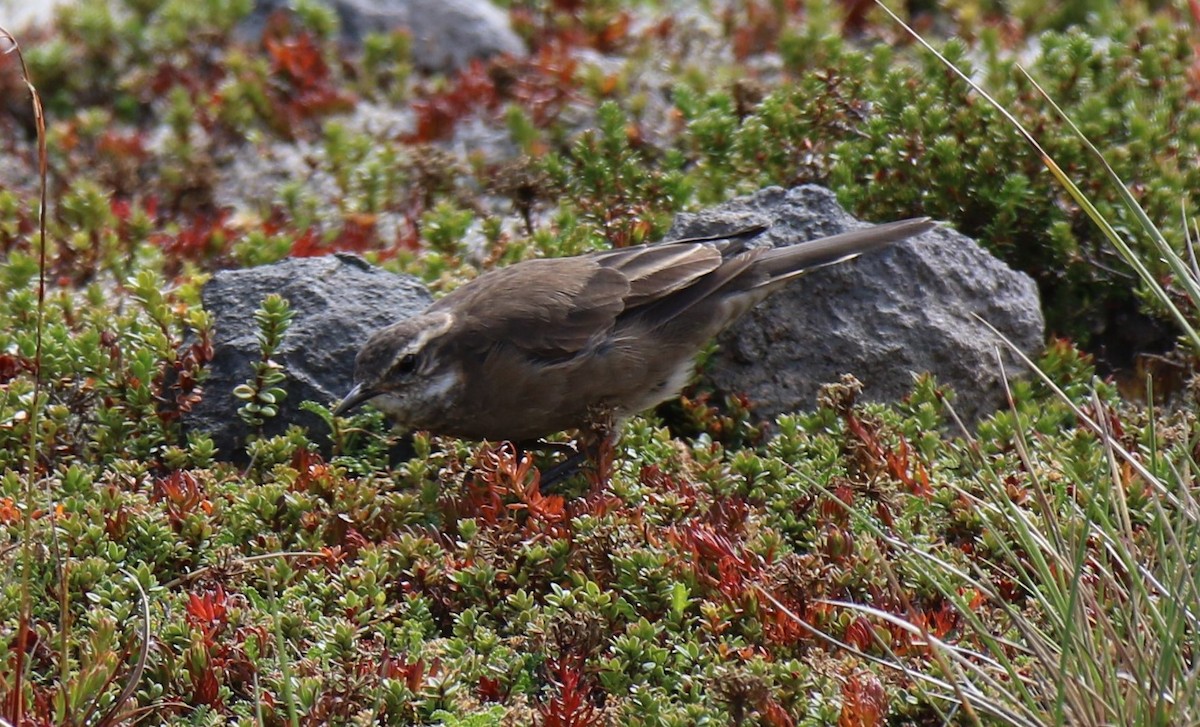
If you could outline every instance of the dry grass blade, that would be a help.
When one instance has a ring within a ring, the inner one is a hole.
[[[104,725],[119,724],[122,720],[118,714],[124,705],[135,695],[148,659],[150,643],[150,612],[148,596],[134,575],[122,567],[121,572],[132,582],[137,589],[142,610],[141,648],[138,658],[122,690],[114,702],[97,724]]]
[[[1026,355],[1010,340],[1001,332],[980,316],[971,314],[985,326],[1032,372],[1058,397],[1087,428],[1098,436],[1104,437],[1105,428],[1072,401],[1068,395],[1043,372],[1039,369],[1035,362]],[[1118,442],[1112,441],[1111,446],[1132,469],[1154,487],[1155,491],[1181,512],[1187,515],[1192,524],[1200,524],[1200,511],[1195,500],[1184,497],[1179,497],[1156,476],[1145,467],[1140,458],[1132,454]]]
[[[270,553],[260,554],[232,560],[221,566],[208,566],[197,569],[164,584],[163,589],[170,590],[196,579],[222,567],[229,567],[233,566],[242,567],[256,562],[278,558],[323,557],[324,553],[313,551],[301,551],[291,552],[282,551]]]
[[[5,55],[15,54],[19,62],[22,81],[30,94],[36,128],[39,178],[38,243],[39,274],[38,278],[33,393],[29,415],[28,459],[25,497],[27,503],[32,503],[32,494],[36,487],[38,467],[37,444],[38,418],[41,395],[44,321],[45,317],[47,192],[48,160],[44,114],[40,95],[32,82],[24,56],[16,39],[7,29],[0,27],[0,40],[10,44],[2,51]],[[18,619],[17,648],[13,657],[14,683],[9,711],[14,723],[22,724],[24,707],[20,683],[24,670],[24,646],[28,639],[31,608],[31,594],[30,574],[32,559],[32,507],[25,507],[22,519],[22,543],[23,563],[21,581],[21,599]],[[57,529],[51,522],[51,536],[57,545]]]
[[[979,710],[1015,727],[1040,727],[1041,722],[1015,713],[1006,705],[993,700],[969,682],[956,684],[908,667],[896,662],[868,653],[828,635],[804,621],[801,617],[757,584],[754,589],[773,606],[811,635],[827,644],[864,660],[901,673],[924,684],[941,690],[930,695],[962,707],[960,700],[967,690],[973,703]],[[959,649],[936,639],[931,639],[930,644],[934,649],[945,648],[959,653],[958,662],[963,653],[986,660],[982,655]],[[893,621],[901,628],[920,634],[920,628],[887,613],[888,621]],[[821,602],[864,611],[876,614],[875,610],[855,604],[830,601]],[[970,721],[976,724],[981,724],[976,718]],[[977,666],[972,664],[973,671]]]

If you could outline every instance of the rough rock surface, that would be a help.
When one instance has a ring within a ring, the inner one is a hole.
[[[431,303],[431,295],[416,278],[386,272],[353,255],[334,255],[322,257],[289,259],[272,265],[218,272],[202,291],[203,306],[214,316],[214,357],[204,389],[204,397],[184,421],[186,428],[205,432],[212,436],[224,459],[240,459],[249,430],[236,413],[242,402],[234,397],[232,390],[252,377],[252,363],[260,358],[254,314],[269,293],[278,293],[288,300],[295,314],[276,357],[289,376],[282,386],[288,392],[279,412],[264,428],[267,435],[282,433],[290,423],[308,428],[313,441],[324,442],[329,429],[319,418],[298,408],[305,399],[331,405],[351,388],[354,356],[373,331],[421,311]]]
[[[719,338],[720,349],[710,365],[710,379],[722,390],[747,394],[758,415],[769,419],[780,413],[813,408],[819,387],[851,372],[865,384],[863,398],[877,401],[898,400],[911,391],[914,373],[929,372],[956,392],[955,410],[967,421],[976,421],[1003,404],[1003,386],[994,348],[1000,342],[972,313],[988,321],[1027,353],[1034,354],[1042,348],[1044,324],[1034,280],[1011,269],[972,240],[948,228],[939,228],[918,238],[805,276],[754,309]],[[830,191],[813,185],[787,190],[775,186],[696,215],[680,214],[671,230],[671,237],[703,235],[760,222],[770,222],[772,227],[761,239],[776,246],[836,233],[862,224],[843,211]]]
[[[325,0],[338,14],[341,26],[341,40],[347,47],[358,48],[369,33],[386,33],[405,28],[411,35],[412,63],[423,70],[445,72],[459,70],[475,59],[483,59],[500,54],[522,56],[528,53],[525,45],[512,29],[506,12],[487,0]],[[288,0],[258,0],[253,13],[238,27],[241,39],[252,41],[259,39],[268,18],[274,11],[290,7]]]

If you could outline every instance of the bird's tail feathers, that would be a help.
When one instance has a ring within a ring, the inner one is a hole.
[[[765,253],[756,261],[755,267],[769,276],[766,285],[773,286],[818,268],[842,262],[860,255],[921,234],[934,228],[937,224],[928,218],[913,218],[850,231],[810,241],[773,249]]]

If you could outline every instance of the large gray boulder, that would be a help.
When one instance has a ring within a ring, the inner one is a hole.
[[[462,69],[475,59],[484,59],[501,54],[524,56],[529,52],[520,38],[513,30],[506,11],[486,0],[323,0],[339,15],[342,43],[351,48],[359,48],[369,33],[384,34],[405,29],[411,36],[411,61],[418,68],[429,71],[450,72]],[[253,13],[238,27],[242,40],[253,41],[259,39],[271,13],[291,8],[290,0],[257,0]]]
[[[430,294],[416,278],[393,274],[372,266],[354,255],[332,255],[322,257],[289,259],[267,266],[218,272],[202,289],[202,303],[214,318],[214,354],[202,400],[184,420],[185,428],[209,433],[224,459],[242,459],[245,440],[251,432],[236,413],[242,403],[233,394],[233,389],[252,377],[252,364],[260,358],[254,314],[268,294],[277,293],[288,300],[295,314],[276,357],[288,376],[282,387],[287,393],[277,416],[269,420],[263,430],[267,436],[280,433],[293,423],[309,429],[312,441],[323,442],[329,428],[316,416],[298,408],[305,399],[331,406],[352,387],[353,364],[356,353],[374,331],[425,309],[432,301]]]
[[[1012,270],[972,240],[948,228],[940,228],[912,240],[805,276],[754,309],[719,338],[720,349],[710,364],[709,378],[721,390],[746,394],[759,415],[770,419],[781,413],[814,408],[818,388],[850,372],[865,384],[863,398],[878,401],[898,400],[911,391],[914,374],[928,372],[957,393],[955,408],[965,420],[974,421],[992,412],[1004,402],[1002,376],[994,352],[999,341],[974,315],[991,323],[1028,354],[1035,355],[1043,345],[1044,325],[1036,285],[1029,276]],[[775,186],[698,214],[680,214],[670,232],[671,238],[704,235],[767,221],[772,228],[759,239],[777,246],[836,233],[861,225],[840,208],[831,192],[814,185],[787,190]]]

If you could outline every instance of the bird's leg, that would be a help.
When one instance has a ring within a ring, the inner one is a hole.
[[[595,492],[604,489],[608,484],[612,471],[615,445],[618,429],[618,416],[609,406],[596,406],[589,409],[588,426],[581,430],[578,445],[581,452],[585,453],[589,462],[593,465],[589,478]]]
[[[542,472],[540,479],[540,484],[543,488],[554,485],[575,474],[580,468],[587,456],[572,442],[554,442],[538,439],[519,442],[514,444],[521,452],[538,451],[565,455],[565,459]]]
[[[579,472],[586,465],[593,489],[601,489],[606,485],[611,474],[616,434],[616,414],[607,407],[596,407],[589,412],[588,425],[580,430],[574,444],[540,441],[523,443],[521,448],[536,448],[567,454],[565,459],[542,473],[540,483],[543,488],[551,488]]]
[[[588,458],[587,453],[580,448],[565,459],[544,472],[541,477],[541,485],[543,489],[551,488],[577,473],[583,466]]]

